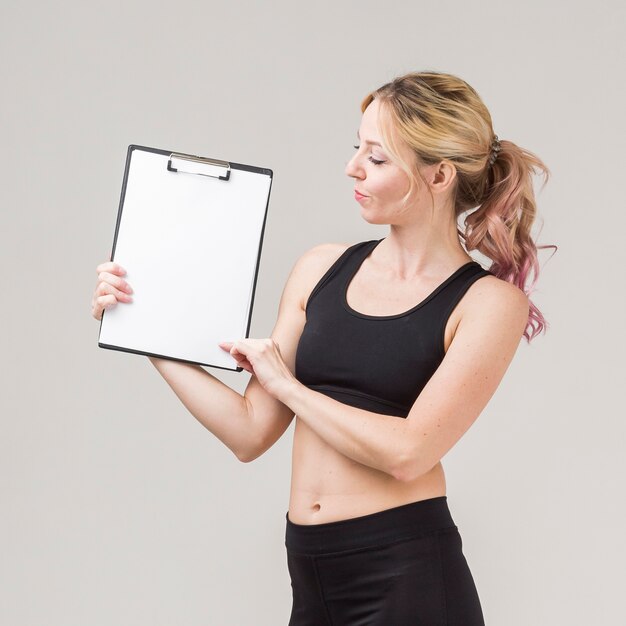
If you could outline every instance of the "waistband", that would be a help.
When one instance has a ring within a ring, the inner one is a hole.
[[[289,519],[288,510],[285,516],[286,520],[285,545],[289,551],[305,554],[321,554],[390,543],[399,540],[408,539],[437,530],[445,528],[456,527],[447,503],[446,495],[398,506],[362,516],[318,524],[296,524]]]

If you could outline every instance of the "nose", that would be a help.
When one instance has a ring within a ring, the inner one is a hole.
[[[345,172],[347,176],[355,178],[363,178],[363,170],[359,164],[358,159],[358,154],[355,154],[347,163],[345,168]]]

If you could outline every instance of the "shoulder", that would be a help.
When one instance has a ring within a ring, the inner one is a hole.
[[[299,258],[297,262],[314,272],[324,267],[328,269],[348,248],[355,244],[347,243],[322,243],[314,246],[305,251]]]
[[[320,243],[308,249],[298,257],[293,267],[289,280],[294,283],[294,288],[298,291],[300,303],[303,309],[310,293],[322,277],[347,249],[354,244],[350,243]]]
[[[463,306],[460,312],[460,321],[476,321],[480,320],[484,323],[503,326],[513,326],[512,331],[524,330],[528,321],[530,302],[524,291],[515,285],[493,275],[488,275],[477,280],[471,285],[462,301]]]

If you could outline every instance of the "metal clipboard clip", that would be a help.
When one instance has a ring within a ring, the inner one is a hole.
[[[229,180],[231,168],[229,162],[220,160],[179,153],[172,153],[169,158],[167,167],[168,171],[195,174],[212,177],[227,181]]]

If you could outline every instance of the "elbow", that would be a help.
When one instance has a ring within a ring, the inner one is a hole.
[[[249,463],[253,461],[263,454],[266,450],[265,442],[260,434],[256,432],[256,429],[252,428],[253,423],[253,408],[249,399],[244,396],[244,400],[247,408],[247,414],[249,418],[250,427],[245,429],[245,434],[238,448],[233,450],[238,460],[243,463]]]
[[[408,482],[412,481],[415,477],[409,466],[397,462],[390,474],[398,481],[403,482]]]
[[[236,451],[236,455],[239,461],[243,463],[249,463],[255,460],[264,454],[271,446],[264,440],[251,442],[243,449]]]
[[[411,482],[420,476],[423,472],[422,465],[418,463],[419,459],[419,455],[413,449],[406,454],[402,455],[398,455],[392,469],[391,474],[396,480],[403,482]]]
[[[235,453],[238,460],[243,463],[249,463],[257,459],[263,452],[259,449],[255,449],[249,448],[245,450],[239,450]]]
[[[258,456],[249,454],[249,453],[238,452],[237,451],[236,456],[239,461],[243,463],[249,463],[257,458],[257,457]]]

